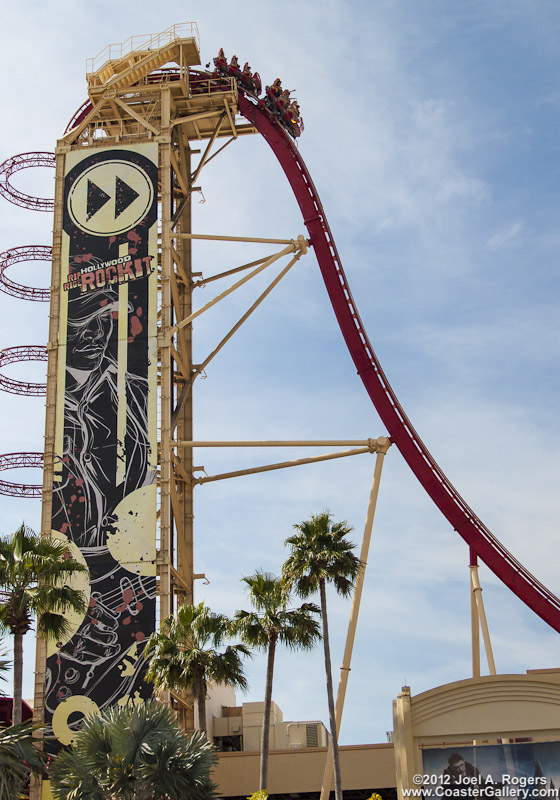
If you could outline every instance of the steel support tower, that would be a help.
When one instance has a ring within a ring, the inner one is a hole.
[[[191,203],[192,186],[217,139],[232,139],[256,132],[248,122],[235,120],[237,108],[237,87],[234,80],[220,81],[219,91],[209,80],[200,80],[193,88],[188,68],[200,63],[198,32],[194,24],[177,25],[156,36],[132,38],[123,45],[112,45],[88,63],[87,77],[89,100],[74,118],[56,148],[56,177],[50,325],[49,331],[45,463],[43,486],[42,532],[51,530],[53,485],[55,475],[57,383],[61,368],[57,344],[62,288],[60,284],[64,201],[63,191],[66,159],[73,152],[95,151],[102,148],[133,146],[147,142],[158,144],[158,210],[159,218],[158,257],[158,407],[157,500],[158,536],[156,561],[160,619],[170,614],[178,602],[193,601],[193,502],[192,447],[183,448],[178,458],[175,441],[192,441],[192,386],[197,370],[193,367],[191,325],[176,326],[192,314]],[[46,645],[40,642],[36,676],[35,707],[40,711],[44,706]],[[185,726],[192,727],[192,704],[177,696]],[[203,139],[206,146],[194,175],[191,166],[191,154]]]

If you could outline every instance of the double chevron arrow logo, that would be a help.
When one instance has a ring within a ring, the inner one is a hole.
[[[114,218],[117,219],[140,195],[136,191],[116,174],[115,179],[114,204]],[[111,196],[98,186],[91,179],[87,179],[87,186],[86,222],[88,221],[102,208],[111,200]]]
[[[155,200],[156,188],[151,178],[139,165],[125,159],[118,158],[91,164],[78,174],[68,191],[67,206],[69,215],[73,223],[84,232],[96,236],[112,236],[131,230],[143,220]]]

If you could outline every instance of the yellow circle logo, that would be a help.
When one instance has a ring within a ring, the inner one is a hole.
[[[76,226],[86,233],[96,236],[108,236],[120,234],[133,228],[142,221],[148,212],[154,200],[154,188],[151,180],[142,168],[128,161],[117,159],[95,164],[85,170],[77,178],[69,191],[67,204],[70,217]]]

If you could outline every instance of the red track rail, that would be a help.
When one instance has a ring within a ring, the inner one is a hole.
[[[359,375],[375,407],[391,438],[432,500],[477,556],[528,606],[555,630],[560,632],[560,600],[542,584],[501,544],[476,515],[452,485],[424,445],[401,406],[384,373],[367,336],[356,307],[320,199],[304,162],[289,135],[270,119],[268,115],[240,92],[239,97],[239,110],[267,141],[283,169],[297,200],[314,249],[336,318]]]
[[[47,350],[45,346],[37,345],[22,345],[4,349],[0,351],[0,369],[8,364],[29,361],[47,361]],[[0,374],[0,389],[10,393],[31,396],[40,396],[46,394],[46,383],[28,382],[14,379]]]
[[[16,468],[36,468],[43,469],[43,453],[29,453],[13,453],[0,455],[0,471]],[[22,484],[0,480],[0,494],[19,497],[30,498],[40,498],[42,495],[42,489],[41,485],[35,484]]]
[[[10,179],[13,174],[23,169],[33,167],[55,167],[55,154],[50,152],[33,152],[20,154],[9,158],[0,165],[0,193],[9,201],[21,207],[33,210],[50,212],[54,211],[54,199],[37,197],[26,194],[14,188],[10,183]]]
[[[15,263],[24,263],[37,260],[51,263],[52,257],[52,246],[40,245],[27,245],[9,249],[0,254],[0,290],[12,296],[31,301],[48,301],[50,297],[50,288],[36,288],[23,285],[11,280],[5,275],[5,271]]]

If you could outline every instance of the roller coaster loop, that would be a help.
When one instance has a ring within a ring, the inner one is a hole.
[[[14,204],[27,209],[41,211],[50,212],[54,211],[54,200],[28,195],[14,188],[10,182],[11,175],[23,169],[34,167],[55,167],[55,154],[51,152],[33,152],[20,154],[9,158],[0,165],[0,194]]]
[[[37,345],[22,345],[4,349],[0,351],[0,369],[8,364],[29,361],[47,361],[47,350],[45,346]],[[0,389],[10,393],[31,396],[40,396],[46,394],[46,383],[27,382],[9,378],[0,373]]]
[[[15,453],[0,455],[0,471],[17,468],[34,468],[43,469],[43,453],[37,453],[29,452],[27,453]],[[24,484],[11,482],[0,480],[0,494],[11,496],[26,498],[40,498],[42,494],[42,489],[41,485],[35,484]]]
[[[31,245],[12,248],[0,254],[0,290],[12,296],[31,301],[44,302],[48,301],[50,297],[50,289],[30,287],[17,283],[6,276],[5,272],[12,264],[34,261],[40,261],[51,262],[52,256],[52,247],[44,245]]]

